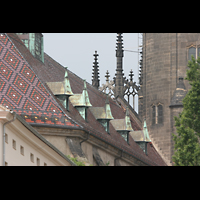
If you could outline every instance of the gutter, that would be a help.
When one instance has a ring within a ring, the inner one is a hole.
[[[112,147],[116,148],[122,152],[122,151],[136,159],[149,166],[153,166],[151,165],[153,164],[158,165],[157,163],[150,161],[151,162],[146,161],[143,160],[134,155],[129,153],[130,152],[127,152],[113,144],[112,144],[105,140],[94,134],[89,132],[89,131],[86,130],[84,131],[91,135],[108,144],[109,145],[114,146]],[[151,164],[149,163],[153,163]]]
[[[14,121],[15,121],[16,117],[16,113],[12,111],[10,111],[11,115],[13,112],[14,116],[13,119],[3,124],[3,166],[5,166],[5,126],[10,123]]]

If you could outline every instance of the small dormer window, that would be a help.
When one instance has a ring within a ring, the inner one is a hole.
[[[121,136],[123,137],[125,141],[129,144],[129,132],[131,131],[118,131]]]

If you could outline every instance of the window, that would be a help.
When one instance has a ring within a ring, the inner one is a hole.
[[[17,150],[16,149],[16,141],[14,140],[12,140],[12,145],[13,149]]]
[[[188,60],[192,60],[191,59],[192,54],[196,60],[196,48],[195,47],[191,47],[190,49],[189,47],[188,54]]]
[[[20,152],[23,156],[24,154],[24,147],[22,146],[20,146]]]
[[[153,126],[156,122],[156,106],[153,106],[152,109],[152,124]]]
[[[41,159],[37,158],[37,166],[40,166],[40,160]]]
[[[192,54],[196,60],[200,55],[200,47],[196,47],[198,46],[194,47],[190,47],[188,50],[188,60],[192,60],[191,59]]]
[[[162,105],[159,105],[158,108],[158,124],[162,124],[163,120],[162,121],[163,115],[163,109]]]
[[[163,106],[160,104],[156,104],[158,105],[153,105],[152,108],[152,125],[158,124],[162,124],[163,122]]]
[[[31,152],[30,157],[31,162],[35,163],[34,162],[34,156]]]
[[[199,46],[197,53],[197,57],[199,57],[200,55],[200,48]]]

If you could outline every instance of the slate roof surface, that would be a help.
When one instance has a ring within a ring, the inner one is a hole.
[[[106,132],[104,128],[96,119],[90,110],[88,108],[88,121],[87,123],[69,101],[69,112],[65,110],[61,103],[54,97],[46,82],[62,82],[64,79],[65,70],[63,66],[58,63],[45,53],[44,56],[44,63],[40,62],[39,60],[35,59],[16,34],[9,33],[0,37],[0,60],[1,64],[0,75],[1,80],[0,87],[0,103],[5,106],[9,104],[9,108],[13,109],[27,121],[31,124],[38,124],[49,125],[44,119],[46,115],[54,127],[59,124],[62,127],[77,128],[82,128],[99,138],[110,144],[151,165],[166,165],[153,146],[149,142],[148,147],[148,157],[130,136],[129,140],[130,146],[114,128],[110,122],[110,135]],[[90,103],[95,107],[105,107],[106,95],[92,86],[91,84],[87,83],[87,90],[89,95]],[[84,81],[68,69],[68,74],[73,94],[81,94],[83,90],[83,85]],[[121,106],[113,99],[109,98],[110,105],[113,117],[116,119],[125,119],[125,108]],[[131,116],[132,128],[136,131],[142,129]],[[20,89],[20,83],[29,86]],[[4,67],[7,71],[7,75],[3,73]],[[17,98],[12,97],[13,93],[17,95]],[[33,118],[38,117],[40,121],[33,119]],[[30,110],[31,105],[34,108],[34,110]],[[37,97],[44,99],[39,101]],[[27,119],[30,119],[34,121],[28,121]],[[26,115],[29,118],[25,118]],[[55,120],[56,117],[59,120]],[[8,60],[13,59],[14,61]]]

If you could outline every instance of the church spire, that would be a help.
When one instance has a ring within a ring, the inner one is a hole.
[[[123,90],[124,86],[123,69],[123,59],[124,55],[123,44],[123,38],[122,33],[117,33],[117,41],[116,45],[117,43],[116,51],[117,63],[116,74],[115,74],[116,76],[114,80],[115,80],[115,97],[119,96],[123,96],[124,94]]]
[[[94,87],[98,89],[99,87],[99,80],[100,82],[99,77],[99,73],[98,58],[96,58],[100,55],[97,54],[97,51],[94,52],[96,53],[92,56],[94,56],[94,60],[93,65],[94,63],[93,69],[92,84]]]

